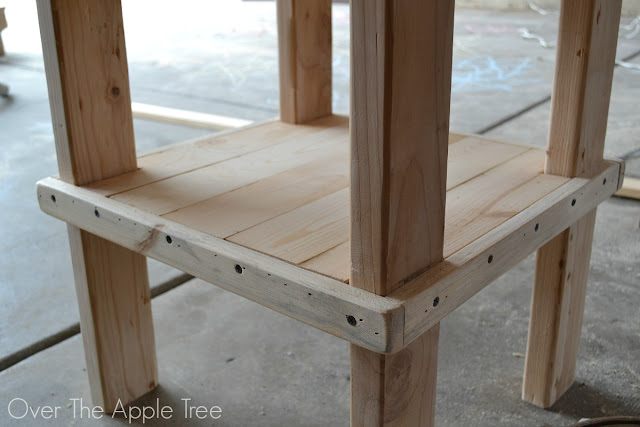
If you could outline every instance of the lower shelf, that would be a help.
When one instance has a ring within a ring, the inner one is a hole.
[[[544,150],[472,136],[450,135],[445,226],[444,261],[385,299],[345,285],[349,277],[349,166],[348,117],[330,116],[305,125],[290,125],[276,121],[165,149],[139,158],[139,170],[79,188],[50,177],[37,185],[41,208],[50,214],[114,242],[157,259],[362,346],[381,352],[397,351],[438,316],[454,308],[473,294],[445,295],[435,318],[424,306],[426,298],[452,274],[474,270],[465,266],[476,256],[511,238],[511,253],[524,257],[563,229],[617,190],[619,165],[611,163],[594,179],[572,179],[543,174]],[[543,215],[564,209],[567,197],[575,198],[578,190],[581,205],[573,204],[554,225],[541,223]],[[537,221],[529,240],[514,234],[520,221]],[[497,254],[490,256],[491,270],[501,273],[520,260],[508,253],[509,263],[493,261]],[[479,284],[493,275],[476,271]],[[596,179],[605,181],[595,188]]]

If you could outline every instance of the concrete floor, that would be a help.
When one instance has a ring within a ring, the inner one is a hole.
[[[10,85],[12,98],[0,100],[0,192],[2,232],[0,270],[0,425],[123,424],[124,419],[79,420],[68,406],[70,398],[89,398],[65,228],[63,224],[39,212],[34,189],[35,180],[57,172],[35,7],[31,2],[6,1],[9,28],[2,33],[8,55],[0,60],[0,81]],[[599,208],[576,384],[551,410],[541,410],[519,400],[533,270],[532,256],[473,298],[442,322],[437,410],[437,425],[568,425],[583,417],[640,414],[640,202],[613,198]],[[150,263],[151,282],[158,295],[153,300],[161,386],[137,405],[159,401],[180,410],[183,398],[192,398],[194,403],[223,408],[223,417],[213,425],[348,425],[349,399],[348,344],[155,262]],[[223,14],[210,2],[196,2],[200,12],[194,16],[166,1],[138,0],[124,4],[133,101],[257,120],[277,115],[277,49],[273,3],[226,0]],[[555,50],[521,38],[517,30],[523,27],[554,41],[557,17],[532,13],[458,10],[456,18],[451,129],[545,145]],[[621,155],[640,146],[640,70],[616,67],[606,150],[608,155]],[[334,110],[348,111],[348,6],[334,5]],[[136,140],[140,151],[206,134],[203,130],[135,120]],[[62,406],[58,420],[12,420],[5,407],[16,396],[34,405]],[[620,38],[617,57],[640,64],[640,36],[633,39]],[[640,159],[627,163],[627,174],[640,176]],[[170,421],[151,425],[185,425],[179,413]],[[192,418],[187,425],[212,425]]]

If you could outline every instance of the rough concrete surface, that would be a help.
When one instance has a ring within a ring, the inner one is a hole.
[[[12,97],[0,99],[0,222],[2,229],[0,268],[0,362],[20,362],[0,372],[0,425],[81,425],[94,423],[74,418],[69,398],[89,396],[80,336],[73,329],[78,320],[65,225],[39,212],[34,189],[36,180],[56,173],[55,153],[34,2],[6,1],[9,26],[2,34],[7,55],[0,59],[0,82],[10,85]],[[538,409],[519,400],[533,275],[532,256],[470,300],[442,322],[438,384],[437,425],[451,426],[470,425],[567,425],[583,417],[640,414],[640,202],[614,198],[599,207],[583,331],[575,385],[551,410]],[[212,425],[249,426],[347,425],[349,416],[349,357],[346,343],[195,279],[153,299],[161,386],[135,405],[150,404],[156,397],[177,411],[182,408],[181,398],[192,398],[197,404],[222,406],[224,416]],[[193,1],[186,8],[166,0],[123,2],[133,101],[256,120],[276,116],[278,109],[276,25],[273,2]],[[538,41],[520,37],[522,27],[551,42],[555,40],[557,16],[534,13],[456,10],[451,129],[471,133],[489,129],[488,136],[543,145],[546,138],[555,49],[542,47]],[[613,157],[640,147],[640,70],[616,67],[605,153]],[[333,6],[334,111],[348,113],[349,52],[348,6]],[[205,130],[134,120],[139,152],[207,134]],[[55,421],[11,421],[5,407],[13,397],[22,397],[34,405],[60,405],[62,415]],[[150,263],[151,283],[158,293],[175,283],[182,273],[156,262]],[[622,30],[617,57],[640,64],[640,35],[628,40]],[[640,176],[640,159],[629,160],[627,174]],[[186,425],[178,413],[169,424],[156,422],[150,425]],[[191,421],[187,425],[211,425],[212,421]]]

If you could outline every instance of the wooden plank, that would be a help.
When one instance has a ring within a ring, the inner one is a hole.
[[[163,217],[218,237],[224,238],[248,229],[290,211],[336,192],[347,187],[349,179],[348,162],[344,161],[344,154],[339,152],[327,158],[321,158],[293,169],[277,174],[255,183],[167,214]]]
[[[453,32],[453,1],[441,0],[426,2],[419,0],[370,2],[366,0],[351,0],[351,234],[351,271],[350,284],[380,295],[387,295],[432,265],[442,260],[444,225]],[[351,422],[352,426],[375,425],[434,425],[438,329],[433,329],[393,357],[378,356],[352,345],[352,401]]]
[[[300,264],[304,268],[321,273],[348,283],[349,279],[350,259],[350,243],[348,240]]]
[[[348,154],[348,147],[346,143],[344,130],[339,127],[325,128],[304,138],[290,140],[259,151],[256,151],[164,180],[114,195],[114,199],[159,215],[165,214],[250,184],[304,164],[314,159],[331,156],[341,152],[345,158]]]
[[[349,197],[349,189],[347,188],[267,221],[227,238],[228,240],[259,251],[270,254],[295,264],[304,262],[330,249],[343,242],[349,231],[349,217],[344,214],[348,211]]]
[[[77,186],[135,170],[136,164],[126,55],[120,1],[38,0],[37,4],[60,177]],[[85,353],[93,403],[111,413],[118,401],[127,404],[155,387],[157,383],[157,368],[146,261],[144,257],[69,225],[70,242]]]
[[[132,102],[131,106],[133,117],[143,119],[171,123],[184,126],[188,126],[214,130],[228,129],[232,129],[246,126],[252,123],[251,121],[237,118],[198,112],[165,107],[154,105]]]
[[[402,347],[403,321],[403,307],[397,303],[389,304],[384,298],[272,257],[198,231],[96,194],[84,188],[71,185],[53,177],[38,182],[38,196],[41,209],[48,214],[130,249],[163,262],[195,276],[336,336],[376,352],[387,353],[396,351]],[[347,317],[352,315],[356,322],[354,327]]]
[[[444,257],[447,257],[506,221],[568,181],[567,178],[543,175],[544,152],[539,149],[518,148],[524,153],[462,184],[447,192],[447,205],[445,219]],[[333,264],[342,257],[348,258],[349,254],[343,252],[345,248],[336,248],[335,252],[309,263],[317,270],[326,274],[331,270],[331,276],[344,281],[348,281],[349,270],[343,263]],[[287,233],[293,233],[283,221],[281,233],[275,240],[284,239]],[[307,218],[312,222],[318,213],[311,212]],[[463,173],[457,176],[453,176],[453,180],[466,173],[463,168],[459,168]],[[473,155],[466,160],[474,162]],[[481,144],[479,148],[488,148]],[[477,168],[476,164],[469,169]]]
[[[545,172],[569,177],[587,176],[602,166],[609,105],[621,9],[621,0],[562,0],[556,67],[552,97],[551,118]],[[551,406],[572,384],[581,330],[595,214],[593,211],[539,250],[533,294],[530,326],[522,396],[524,400],[543,407]]]
[[[511,144],[501,143],[481,138],[473,137],[467,137],[452,144],[450,142],[447,164],[447,174],[446,189],[448,191],[470,180],[492,168],[512,159],[517,156],[527,151],[527,148]]]
[[[523,210],[568,180],[564,178],[552,177],[535,181],[542,173],[545,153],[541,150],[529,150],[515,158],[498,166],[447,192],[447,204],[445,222],[444,255],[445,257],[455,252]]]
[[[245,128],[221,133],[159,150],[139,158],[140,169],[123,175],[91,184],[86,186],[104,195],[112,195],[133,189],[217,163],[255,151],[261,150],[279,144],[294,140],[302,140],[324,130],[329,127],[343,127],[346,134],[348,127],[348,118],[343,116],[329,116],[305,125],[294,126],[275,121],[254,124]]]
[[[615,194],[616,196],[640,200],[640,179],[625,176],[622,186]]]
[[[332,63],[331,0],[277,0],[278,43],[279,49],[280,101],[280,115],[283,122],[295,124],[304,123],[331,114],[332,108]]]
[[[405,345],[418,337],[467,300],[514,266],[532,252],[552,239],[615,192],[621,164],[611,161],[604,170],[591,179],[574,178],[503,224],[466,246],[387,297],[405,306]],[[434,306],[437,297],[439,302]]]

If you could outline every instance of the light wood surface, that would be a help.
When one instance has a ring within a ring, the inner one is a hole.
[[[437,265],[387,297],[402,303],[405,309],[405,345],[426,331],[482,289],[575,222],[613,194],[618,188],[617,178],[620,172],[620,163],[610,161],[603,171],[590,179],[576,178],[569,180],[531,206],[456,252]],[[437,307],[432,306],[435,298],[439,298]],[[561,182],[567,179],[561,177],[554,177]]]
[[[305,123],[332,113],[332,63],[331,0],[277,0],[278,43],[279,49],[280,105],[280,117],[283,122],[295,124]]]
[[[91,190],[132,206],[207,233],[280,258],[293,263],[313,266],[314,270],[342,281],[349,281],[349,249],[343,243],[349,241],[348,122],[344,117],[331,116],[303,125],[290,125],[272,122],[190,145],[182,145],[140,159],[141,168],[134,172],[86,186]],[[445,221],[444,255],[448,256],[528,207],[567,180],[542,174],[544,151],[468,136],[461,138],[453,136],[448,163],[448,204]],[[170,172],[163,173],[162,159],[173,158]],[[343,256],[347,261],[335,262],[336,256]],[[239,148],[231,148],[237,137]],[[246,152],[252,146],[256,151]]]
[[[636,178],[628,177],[624,177],[624,180],[622,186],[619,191],[615,194],[616,196],[640,200],[640,179]]]
[[[199,112],[184,110],[134,102],[132,102],[131,106],[133,117],[137,118],[176,124],[186,126],[196,127],[214,130],[229,129],[233,129],[249,125],[251,121],[242,119]]]
[[[404,2],[351,0],[351,125],[350,284],[384,297],[443,259],[446,192],[454,2],[449,0],[422,1],[408,0]],[[439,329],[437,325],[398,353],[390,356],[377,354],[351,345],[351,426],[432,426],[434,422]],[[488,167],[481,168],[468,170],[474,175],[485,171]],[[455,171],[463,175],[464,167]],[[458,182],[466,182],[464,175]]]
[[[620,18],[621,0],[563,0],[561,9],[556,68],[552,98],[551,117],[545,172],[570,177],[589,176],[602,165],[609,105]],[[580,339],[595,216],[595,209],[544,246],[538,251],[522,396],[524,400],[543,407],[550,407],[573,383],[578,345]]]
[[[601,173],[589,179],[577,178],[568,181],[562,177],[540,175],[543,182],[549,179],[565,183],[522,211],[464,247],[387,297],[383,297],[345,284],[333,278],[329,266],[338,269],[348,263],[348,240],[302,264],[328,261],[322,275],[164,218],[129,206],[88,189],[72,185],[55,178],[48,178],[38,183],[38,196],[41,209],[48,214],[135,251],[158,260],[365,348],[381,353],[394,353],[427,331],[462,303],[596,206],[617,190],[621,164],[613,162]],[[346,317],[349,312],[358,320],[356,327],[350,326]],[[437,309],[432,309],[435,297],[441,297]],[[241,274],[235,273],[236,264],[244,267]],[[489,270],[487,261],[489,254],[494,256]],[[523,193],[530,191],[525,185]],[[472,225],[467,230],[473,234]]]
[[[129,85],[120,1],[38,0],[38,10],[60,176],[63,180],[80,186],[137,169],[130,104]],[[146,260],[143,256],[70,225],[68,229],[84,347],[93,403],[111,413],[119,400],[125,405],[156,387],[157,382],[157,368]]]
[[[71,185],[54,178],[48,178],[38,183],[38,196],[41,208],[47,213],[144,255],[151,257],[277,311],[351,342],[378,352],[392,352],[402,348],[404,315],[402,306],[360,289],[346,285],[342,282],[299,267],[273,257],[199,231],[102,196],[88,189]],[[355,326],[348,323],[348,315],[358,321]]]

